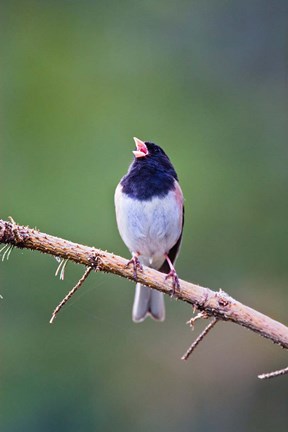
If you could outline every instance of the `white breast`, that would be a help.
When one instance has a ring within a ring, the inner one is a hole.
[[[178,240],[180,236],[182,228],[182,203],[179,199],[179,193],[183,194],[178,184],[176,191],[170,191],[165,198],[160,198],[156,197],[148,201],[140,201],[133,199],[122,193],[122,188],[119,184],[115,192],[115,197],[116,217],[119,231],[121,236],[131,253],[140,253],[139,259],[144,264],[154,268],[159,269],[165,260],[165,256]]]

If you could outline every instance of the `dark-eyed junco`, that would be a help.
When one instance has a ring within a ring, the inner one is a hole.
[[[135,276],[138,270],[142,271],[142,264],[160,271],[173,279],[173,292],[179,288],[179,281],[173,265],[177,257],[181,241],[184,219],[183,195],[178,180],[177,175],[167,155],[158,145],[134,138],[137,150],[133,151],[135,157],[126,175],[122,178],[115,191],[115,203],[117,224],[121,237],[132,254],[132,258],[129,263],[133,264]],[[165,310],[163,293],[137,283],[132,317],[135,322],[141,322],[149,315],[157,320],[163,321],[165,317]]]

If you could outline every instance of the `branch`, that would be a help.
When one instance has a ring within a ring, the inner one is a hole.
[[[34,250],[72,261],[90,267],[96,271],[102,271],[112,273],[126,278],[135,281],[131,267],[127,267],[127,260],[119,256],[91,247],[78,244],[40,232],[36,229],[18,225],[13,221],[11,222],[0,220],[0,242],[12,246]],[[204,311],[207,316],[214,316],[217,320],[230,321],[245,327],[272,341],[284,348],[288,349],[288,328],[284,325],[261,313],[237,301],[222,291],[216,292],[204,287],[195,284],[180,280],[180,290],[175,292],[175,297],[192,305],[200,311]],[[164,278],[162,273],[144,266],[144,271],[137,274],[137,281],[145,285],[170,295],[173,291],[172,283]]]
[[[219,321],[215,318],[213,318],[213,319],[205,328],[197,338],[191,345],[186,352],[181,358],[183,360],[188,360],[188,359],[195,349],[203,339],[212,329],[216,324]]]
[[[288,374],[288,367],[286,368],[279,370],[268,373],[264,373],[258,376],[259,379],[269,379],[283,375],[284,375]]]
[[[52,316],[49,322],[52,324],[58,313],[62,308],[68,301],[73,295],[81,286],[83,283],[87,278],[92,270],[92,267],[88,267],[83,275],[78,282],[72,289],[64,298],[58,305],[53,312]]]

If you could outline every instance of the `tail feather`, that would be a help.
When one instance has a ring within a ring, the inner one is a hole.
[[[155,320],[164,321],[165,319],[165,313],[164,294],[154,289],[152,289],[148,288],[151,290],[150,299],[150,309],[149,311],[151,315]]]
[[[165,318],[165,311],[164,298],[163,293],[157,291],[150,288],[137,283],[132,313],[132,317],[134,322],[141,322],[149,315],[156,320],[163,321]]]

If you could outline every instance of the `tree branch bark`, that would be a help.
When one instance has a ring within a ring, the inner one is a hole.
[[[91,267],[96,271],[102,271],[112,273],[126,278],[135,281],[132,268],[127,266],[127,260],[117,255],[94,248],[75,243],[43,233],[37,230],[11,222],[0,220],[0,243],[8,244],[12,246],[34,250],[73,261],[76,263]],[[247,328],[270,340],[284,348],[288,349],[288,327],[257,311],[237,301],[222,291],[216,292],[204,287],[195,284],[180,280],[180,290],[176,292],[175,297],[190,304],[199,310],[204,311],[209,316],[213,316],[219,320],[230,321]],[[163,274],[150,268],[144,267],[144,271],[137,274],[137,281],[145,285],[171,295],[173,289],[171,281],[165,281]]]

